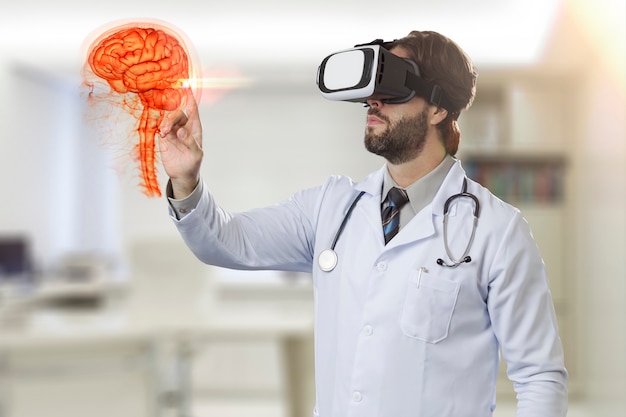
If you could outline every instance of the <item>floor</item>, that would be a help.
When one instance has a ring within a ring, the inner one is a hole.
[[[213,402],[209,405],[194,407],[194,417],[209,417],[213,416],[228,417],[247,417],[251,416],[260,417],[281,417],[286,415],[278,404],[272,403],[252,402],[248,404],[235,404],[227,402]],[[607,407],[604,409],[583,404],[575,403],[569,405],[567,417],[624,417],[623,410],[613,407]],[[499,405],[493,417],[516,417],[516,412],[515,405],[511,403],[504,403]]]
[[[568,411],[567,417],[623,417],[625,416],[623,408],[616,406],[609,406],[601,407],[578,403],[570,403]],[[503,404],[499,404],[493,417],[516,417],[516,412],[515,405],[511,403],[505,403]]]

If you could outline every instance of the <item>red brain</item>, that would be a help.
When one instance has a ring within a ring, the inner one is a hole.
[[[137,126],[140,141],[135,147],[135,153],[140,165],[141,178],[145,193],[149,196],[161,196],[156,171],[156,148],[155,136],[166,111],[172,111],[178,109],[182,102],[184,94],[183,82],[189,78],[189,68],[190,62],[183,46],[175,37],[159,29],[135,25],[131,26],[126,25],[104,35],[90,46],[87,59],[89,66],[95,75],[107,81],[113,91],[120,94],[136,93],[143,107]]]
[[[91,51],[89,55],[89,64],[96,75],[107,81],[116,92],[123,94],[129,92],[137,93],[147,107],[162,110],[174,110],[179,106],[182,99],[181,85],[183,80],[189,77],[187,55],[177,39],[161,30],[146,28],[133,27],[119,30],[100,41]]]

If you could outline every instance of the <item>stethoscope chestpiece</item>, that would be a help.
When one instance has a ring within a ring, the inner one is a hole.
[[[338,262],[338,257],[336,252],[332,249],[324,249],[318,257],[318,264],[321,270],[325,272],[329,272],[333,270],[336,266]]]

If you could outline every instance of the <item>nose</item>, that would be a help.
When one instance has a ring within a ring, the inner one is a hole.
[[[378,98],[370,98],[366,100],[368,107],[376,108],[380,108],[383,104],[382,100]]]

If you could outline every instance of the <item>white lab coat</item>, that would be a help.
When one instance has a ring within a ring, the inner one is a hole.
[[[229,268],[312,271],[314,281],[316,400],[315,417],[489,417],[495,406],[495,383],[498,370],[500,346],[518,397],[518,417],[563,417],[567,408],[567,375],[553,306],[541,256],[521,212],[498,199],[479,184],[468,180],[468,191],[476,195],[481,205],[475,239],[469,253],[473,261],[451,269],[436,264],[438,257],[448,261],[443,242],[443,206],[447,198],[461,191],[465,173],[457,160],[431,204],[425,207],[385,247],[382,233],[380,204],[384,167],[357,184],[345,177],[330,177],[322,187],[302,191],[279,205],[231,215],[217,206],[209,193],[205,191],[196,209],[179,221],[172,216],[186,243],[201,261]],[[451,204],[448,232],[451,251],[456,258],[462,254],[471,233],[473,204],[466,197]],[[366,192],[355,208],[337,244],[339,263],[332,272],[321,272],[316,260],[321,251],[329,247],[352,201],[361,189]]]

